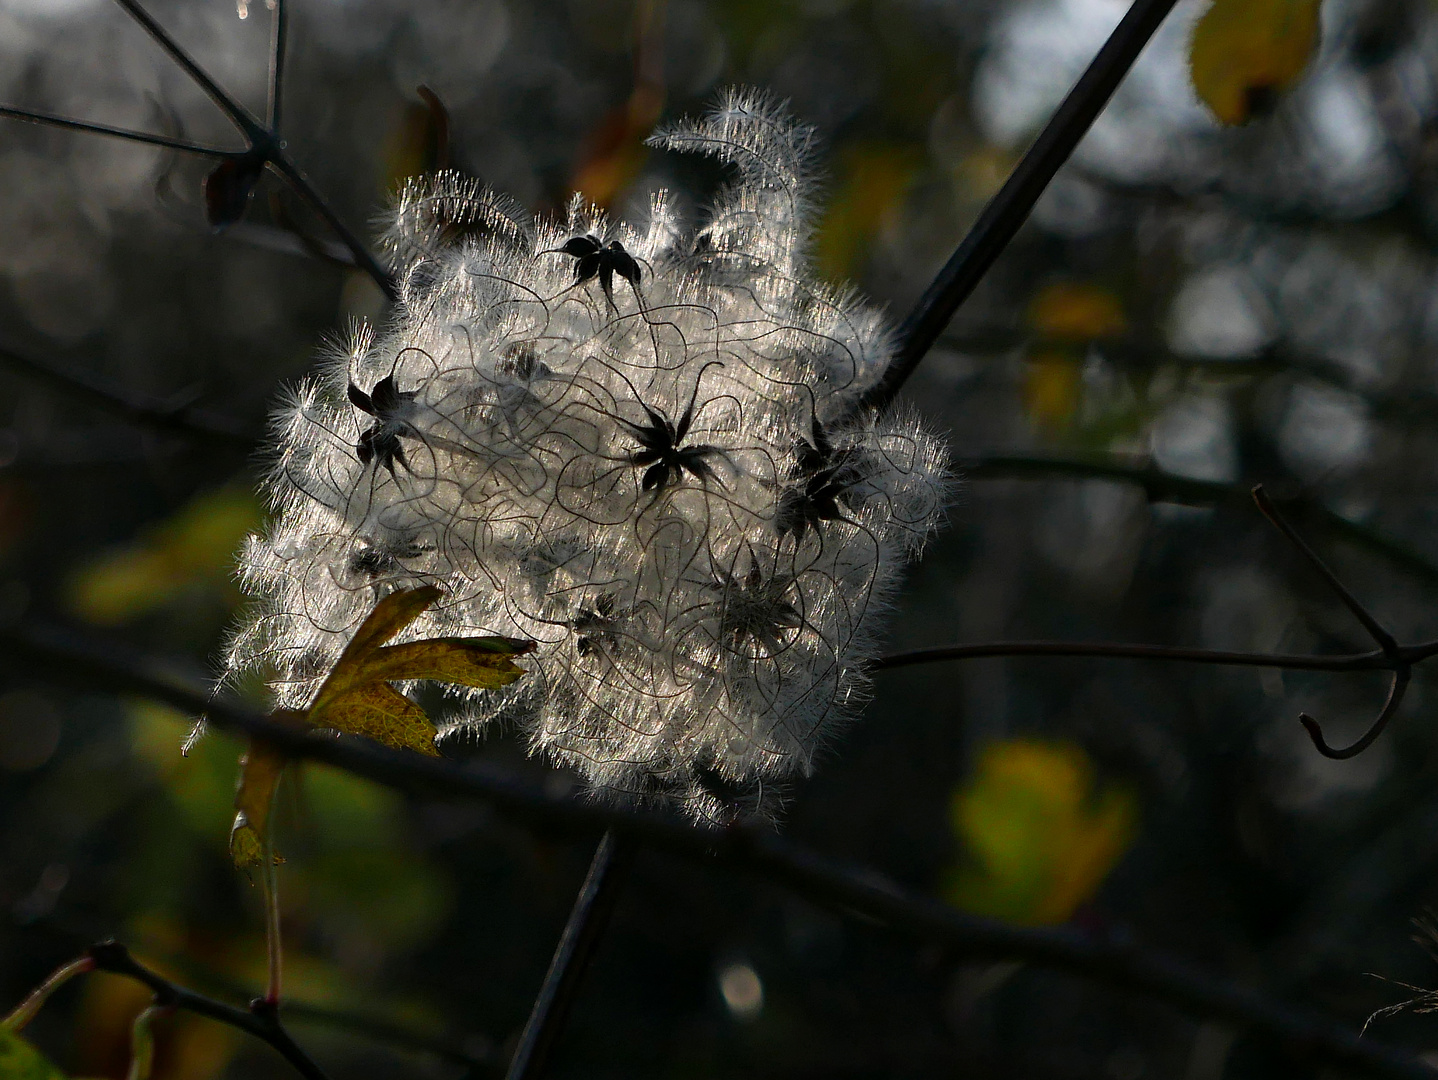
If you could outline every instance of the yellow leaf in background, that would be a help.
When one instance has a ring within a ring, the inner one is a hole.
[[[899,211],[916,169],[916,155],[911,147],[893,145],[868,145],[846,150],[839,166],[839,177],[815,239],[815,259],[822,276],[837,280],[856,277],[873,238]]]
[[[1057,350],[1043,350],[1031,356],[1026,367],[1023,394],[1026,413],[1036,426],[1053,431],[1066,427],[1077,411],[1082,397],[1081,367],[1077,358]]]
[[[65,1080],[64,1074],[43,1055],[17,1033],[0,1028],[0,1080]]]
[[[1224,125],[1239,125],[1270,108],[1276,95],[1294,85],[1320,44],[1319,0],[1215,0],[1195,26],[1190,49],[1190,72],[1195,91]]]
[[[974,775],[955,793],[952,809],[954,830],[965,848],[966,862],[951,875],[946,890],[947,899],[962,910],[1019,923],[1036,924],[1063,922],[1095,892],[1134,838],[1138,816],[1136,800],[1127,791],[1114,787],[1097,788],[1094,767],[1082,749],[1072,744],[1016,739],[991,744],[983,751]]]
[[[535,648],[532,641],[499,637],[450,637],[427,639],[391,646],[386,645],[440,599],[442,591],[433,585],[392,593],[379,601],[354,634],[301,719],[310,725],[363,736],[390,747],[436,756],[436,729],[421,707],[388,684],[428,680],[479,688],[500,688],[518,679],[525,672],[510,659]],[[269,808],[284,760],[253,740],[243,762],[230,850],[237,867],[261,863]]]
[[[1029,324],[1038,335],[1047,339],[1068,342],[1085,342],[1120,336],[1128,329],[1121,301],[1115,294],[1099,286],[1080,282],[1061,282],[1047,286],[1038,293],[1030,304]]]
[[[600,206],[610,206],[639,174],[649,154],[644,141],[651,133],[662,112],[665,97],[662,88],[642,84],[636,87],[627,103],[611,111],[590,135],[570,182],[571,189],[582,194],[586,200]]]
[[[230,580],[234,554],[244,537],[261,523],[259,502],[249,490],[236,485],[203,494],[131,545],[104,555],[75,572],[68,583],[69,605],[82,618],[97,625],[116,625],[157,609],[196,585],[233,592]]]

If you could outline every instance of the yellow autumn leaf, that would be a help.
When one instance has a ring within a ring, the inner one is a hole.
[[[1058,282],[1045,287],[1031,301],[1029,309],[1029,324],[1038,335],[1046,339],[1068,342],[1085,342],[1122,335],[1127,327],[1121,301],[1114,293],[1100,286],[1081,282]]]
[[[1196,24],[1190,45],[1190,71],[1194,89],[1222,124],[1241,125],[1268,108],[1276,95],[1294,85],[1318,47],[1320,35],[1319,0],[1215,0]]]
[[[858,273],[874,239],[897,215],[914,177],[917,164],[911,148],[893,144],[867,144],[851,148],[845,153],[839,167],[840,177],[829,200],[825,216],[816,233],[815,260],[822,275],[835,279],[851,278]]]
[[[366,737],[387,746],[436,756],[436,728],[422,708],[389,684],[397,682],[435,681],[477,688],[499,688],[516,680],[525,672],[510,659],[534,649],[534,642],[500,637],[441,637],[387,646],[442,596],[441,590],[432,585],[393,593],[379,601],[354,634],[305,712],[280,718]],[[260,742],[253,740],[243,761],[231,839],[231,856],[238,867],[261,863],[270,805],[285,760]]]
[[[952,806],[953,826],[965,850],[966,861],[950,875],[945,892],[951,904],[971,912],[1025,924],[1061,923],[1093,894],[1133,840],[1137,822],[1137,803],[1130,793],[1118,787],[1099,787],[1091,761],[1080,747],[1070,744],[1015,738],[986,747],[973,777],[956,792]]]
[[[1077,412],[1082,399],[1082,373],[1079,359],[1059,350],[1043,349],[1028,357],[1022,391],[1025,410],[1031,421],[1038,427],[1051,432],[1057,431],[1067,426]]]

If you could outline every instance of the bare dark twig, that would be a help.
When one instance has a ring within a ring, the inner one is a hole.
[[[288,40],[288,12],[285,0],[272,0],[271,36],[269,62],[267,114],[266,124],[271,132],[280,131],[283,100],[284,69]]]
[[[1407,654],[1394,638],[1342,583],[1333,572],[1281,515],[1260,484],[1251,489],[1254,501],[1265,516],[1294,545],[1374,639],[1393,673],[1387,699],[1379,715],[1359,739],[1346,748],[1336,749],[1328,744],[1317,721],[1305,712],[1299,718],[1314,745],[1323,756],[1343,761],[1363,752],[1379,737],[1402,703],[1411,679],[1412,663]]]
[[[970,480],[1014,479],[1103,479],[1136,484],[1143,488],[1150,500],[1196,505],[1246,505],[1251,496],[1249,487],[1241,483],[1204,480],[1170,474],[1145,463],[1139,463],[1108,455],[1065,457],[996,454],[971,456],[954,462],[961,475]],[[1372,527],[1344,518],[1314,499],[1298,496],[1275,498],[1276,503],[1340,537],[1377,554],[1429,584],[1438,585],[1438,566],[1421,554]]]
[[[1375,640],[1386,657],[1395,658],[1399,653],[1399,645],[1393,637],[1351,593],[1307,543],[1280,514],[1260,483],[1251,489],[1253,499],[1260,510],[1270,522],[1274,524],[1320,574],[1329,586]]]
[[[307,1080],[328,1080],[327,1074],[295,1043],[281,1023],[276,1007],[258,998],[247,1011],[221,1002],[174,983],[136,961],[126,947],[115,941],[106,941],[91,947],[85,955],[93,961],[94,969],[129,977],[144,984],[153,992],[155,1005],[188,1011],[236,1028],[268,1044]]]
[[[86,642],[53,629],[0,627],[0,655],[73,684],[84,680],[113,692],[139,694],[191,712],[205,712],[217,726],[262,737],[294,757],[322,761],[398,790],[431,796],[481,800],[506,816],[541,831],[590,838],[610,828],[639,844],[688,859],[742,868],[872,929],[877,924],[900,936],[936,942],[963,957],[1019,960],[1062,970],[1150,996],[1191,1013],[1260,1031],[1288,1046],[1355,1073],[1394,1080],[1433,1080],[1436,1073],[1403,1051],[1365,1039],[1332,1022],[1198,970],[1183,960],[1139,948],[1129,941],[1068,927],[1021,927],[974,917],[905,889],[871,869],[850,866],[767,832],[742,829],[706,830],[661,815],[633,812],[546,794],[483,762],[464,765],[385,749],[350,738],[319,737],[301,732],[226,700],[213,699],[155,659]]]
[[[533,1080],[543,1074],[548,1059],[562,1031],[595,948],[606,927],[634,852],[628,840],[609,828],[601,838],[528,1019],[507,1072],[507,1080]]]
[[[253,147],[269,139],[269,134],[250,113],[216,83],[213,79],[136,0],[114,0],[155,42],[241,131]]]
[[[269,126],[260,122],[205,71],[136,0],[115,0],[214,103],[243,135],[248,147],[242,151],[218,151],[177,140],[13,108],[0,108],[0,116],[101,134],[224,159],[229,165],[254,170],[255,177],[266,164],[321,217],[352,256],[356,265],[366,272],[392,300],[398,293],[390,275],[336,213],[290,157],[278,130],[283,84],[282,71],[287,33],[287,17],[283,4],[277,4],[271,40],[268,109],[271,119]]]
[[[0,106],[0,118],[8,118],[26,122],[101,135],[213,158],[233,158],[244,152],[210,147],[161,135],[127,129],[45,113]]]
[[[1304,712],[1298,716],[1314,744],[1323,756],[1341,760],[1358,755],[1377,739],[1400,706],[1411,679],[1413,665],[1438,654],[1438,641],[1405,646],[1394,644],[1393,652],[1382,650],[1337,656],[1251,653],[1125,643],[1045,641],[1010,641],[934,647],[889,655],[878,660],[874,667],[884,669],[955,660],[1025,656],[1114,658],[1334,672],[1339,673],[1379,670],[1392,671],[1392,679],[1386,701],[1378,717],[1359,740],[1347,748],[1335,749],[1327,743],[1316,720]]]
[[[185,406],[178,407],[106,386],[91,377],[64,370],[0,345],[0,363],[26,377],[64,392],[71,397],[132,423],[174,434],[184,435],[223,445],[230,449],[249,450],[255,445],[260,434],[237,420],[206,410]]]
[[[1438,654],[1438,640],[1403,646],[1365,608],[1279,512],[1261,484],[1252,488],[1252,496],[1262,513],[1293,543],[1373,638],[1380,648],[1369,652],[1334,656],[1311,654],[1274,654],[1107,642],[1015,641],[944,646],[914,650],[881,658],[874,667],[883,669],[954,660],[1022,656],[1117,658],[1333,672],[1338,673],[1383,670],[1393,673],[1388,694],[1381,712],[1362,737],[1350,746],[1339,750],[1328,745],[1316,720],[1305,712],[1299,718],[1320,754],[1333,759],[1348,759],[1362,752],[1379,737],[1402,703],[1415,665]]]
[[[1438,640],[1400,648],[1399,658],[1392,658],[1380,650],[1361,653],[1328,656],[1319,654],[1273,654],[1125,643],[1032,640],[1028,641],[1001,641],[927,648],[892,654],[877,661],[876,668],[886,669],[955,660],[1026,656],[1131,659],[1346,673],[1394,669],[1395,664],[1410,665],[1438,654]]]
[[[1027,218],[1046,187],[1076,147],[1173,6],[1176,0],[1136,0],[1003,186],[989,204],[899,328],[897,353],[880,379],[858,402],[855,410],[880,409],[888,405],[925,356],[961,304],[967,299]]]

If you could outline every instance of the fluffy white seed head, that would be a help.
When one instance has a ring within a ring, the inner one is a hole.
[[[450,172],[408,183],[384,234],[401,288],[395,316],[382,333],[360,326],[284,407],[276,420],[272,527],[247,543],[241,577],[257,604],[229,650],[230,671],[261,668],[272,674],[277,706],[302,707],[376,599],[395,589],[437,583],[446,596],[409,634],[500,634],[537,640],[525,677],[504,691],[463,691],[450,731],[504,721],[521,727],[534,750],[581,773],[597,791],[678,802],[694,816],[723,820],[740,811],[773,813],[780,780],[810,771],[817,746],[862,700],[877,620],[903,566],[938,521],[946,492],[943,447],[910,416],[855,414],[855,399],[878,378],[891,354],[890,328],[875,310],[815,280],[806,260],[812,133],[763,96],[731,91],[707,117],[656,134],[653,146],[712,155],[735,171],[697,231],[678,221],[661,191],[642,226],[611,222],[576,198],[563,220],[532,222],[514,203]]]

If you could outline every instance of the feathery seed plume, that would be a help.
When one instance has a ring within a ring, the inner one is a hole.
[[[597,791],[677,803],[699,819],[775,812],[780,781],[810,771],[818,745],[863,700],[877,617],[942,511],[947,485],[942,445],[907,414],[855,415],[854,401],[878,379],[892,352],[889,326],[873,308],[816,280],[808,262],[813,133],[764,95],[730,90],[708,116],[658,132],[651,146],[712,156],[734,169],[703,225],[687,229],[660,192],[643,227],[615,222],[576,198],[561,220],[532,222],[515,203],[451,172],[408,182],[384,234],[402,290],[391,324],[379,333],[361,325],[323,371],[298,388],[276,421],[272,526],[250,539],[241,558],[243,585],[257,602],[229,648],[229,670],[268,670],[278,707],[302,708],[376,599],[395,589],[436,583],[447,597],[409,630],[412,636],[496,634],[537,640],[528,675],[507,689],[466,694],[448,731],[504,722],[520,726],[534,750],[580,773]]]

